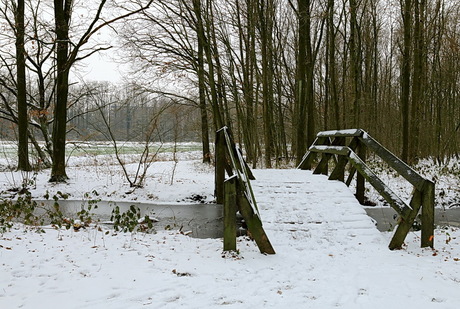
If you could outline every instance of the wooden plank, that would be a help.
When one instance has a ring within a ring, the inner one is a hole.
[[[359,202],[359,203],[363,205],[365,201],[365,178],[363,174],[359,173],[358,172],[356,183],[356,197]],[[365,164],[366,160],[366,145],[360,142],[358,148],[358,155],[362,162]]]
[[[244,189],[248,197],[248,199],[254,211],[259,217],[260,219],[260,215],[256,201],[251,184],[249,179],[256,179],[254,178],[250,178],[250,175],[246,175],[248,174],[244,171],[243,172],[243,179],[239,178],[243,184],[244,185]],[[241,154],[239,152],[238,157],[239,161],[246,163],[243,159]]]
[[[333,154],[337,155],[348,156],[350,149],[346,146],[341,146],[321,145],[315,145],[311,147],[310,146],[309,151],[313,152],[322,153],[326,153]]]
[[[317,157],[317,153],[309,151],[307,151],[303,158],[301,162],[297,167],[299,169],[306,170],[310,170],[312,167],[313,162],[315,161]],[[317,137],[311,146],[316,145],[320,145],[327,144],[329,140],[329,138],[319,138]]]
[[[434,247],[434,218],[435,196],[435,184],[427,179],[422,194],[422,215],[421,222],[422,220],[421,241],[421,247]]]
[[[344,180],[345,168],[348,162],[349,162],[347,157],[345,156],[340,156],[337,163],[335,167],[331,173],[329,177],[329,180],[338,180],[344,182]]]
[[[255,241],[261,253],[268,254],[275,254],[275,251],[272,246],[262,226],[262,223],[259,217],[254,211],[247,198],[246,194],[241,189],[238,181],[237,197],[237,201],[240,213],[243,217],[248,227],[248,229],[252,237]]]
[[[397,228],[390,242],[389,247],[390,250],[401,249],[405,239],[413,224],[419,211],[421,204],[422,198],[422,194],[419,190],[415,190],[414,194],[411,200],[410,204],[413,209],[406,218],[401,218]]]
[[[347,155],[347,156],[340,156],[339,157],[338,161],[334,169],[331,173],[329,177],[329,180],[339,180],[343,182],[344,182],[345,167],[349,161],[348,158],[348,153]],[[358,139],[354,138],[353,138],[348,147],[350,151],[354,151],[358,145]],[[353,169],[349,176],[353,177],[355,171],[356,171],[353,167]],[[347,186],[349,186],[351,182],[351,179],[347,179]]]
[[[323,152],[321,161],[320,161],[313,172],[313,174],[320,174],[327,175],[328,171],[328,162],[332,155],[328,153],[324,153]]]
[[[377,154],[381,158],[391,167],[395,170],[415,187],[419,190],[423,190],[425,179],[421,176],[409,166],[380,144],[368,134],[365,132],[362,137],[359,138],[366,146]]]
[[[411,207],[409,206],[403,201],[387,186],[373,173],[370,169],[354,152],[350,152],[350,161],[353,165],[380,194],[390,205],[394,209],[405,219],[411,210]]]
[[[346,181],[346,185],[349,187],[353,178],[356,173],[356,168],[353,166],[352,166]]]
[[[239,147],[237,148],[238,154],[241,158],[240,163],[243,167],[245,169],[243,169],[247,176],[249,180],[254,180],[256,179],[249,166],[246,161],[246,160],[243,159],[243,157],[241,149]]]
[[[363,130],[359,129],[350,129],[346,130],[338,130],[322,131],[317,134],[317,137],[354,137],[361,136],[364,132]]]
[[[224,243],[224,251],[236,251],[237,224],[236,223],[237,201],[237,196],[236,198],[237,190],[237,175],[227,179],[224,184],[224,201],[223,205],[224,237],[223,241]]]
[[[222,204],[224,199],[224,190],[225,170],[227,163],[225,149],[225,142],[224,131],[221,129],[216,132],[215,151],[215,161],[216,159],[215,168],[215,193],[216,203]]]
[[[310,170],[312,166],[312,165],[315,160],[317,156],[317,153],[309,151],[307,151],[303,158],[301,162],[297,167],[298,169],[305,170]]]

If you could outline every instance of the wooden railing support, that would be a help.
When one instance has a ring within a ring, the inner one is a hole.
[[[303,169],[311,169],[318,153],[322,154],[321,159],[314,171],[315,174],[327,174],[328,161],[334,157],[336,163],[334,169],[328,179],[344,181],[344,173],[346,165],[350,162],[351,168],[346,183],[348,187],[357,170],[356,197],[360,203],[364,204],[365,181],[370,183],[400,216],[397,228],[389,246],[390,249],[400,249],[421,208],[421,220],[422,224],[421,247],[433,247],[434,241],[434,198],[435,186],[433,182],[424,178],[371,137],[368,133],[360,129],[351,130],[327,131],[319,132],[316,139],[303,158],[298,168]],[[379,179],[366,163],[367,149],[373,152],[414,186],[414,192],[409,206],[403,201],[385,184]],[[345,147],[345,138],[351,139],[349,145]]]
[[[217,130],[216,134],[215,149],[215,196],[217,204],[222,204],[224,200],[224,189],[225,173],[227,162],[225,152],[226,154],[226,149],[225,138],[223,132]]]
[[[363,205],[365,202],[365,177],[362,173],[358,173],[357,175],[356,188],[356,197],[359,202]],[[364,165],[366,162],[366,145],[359,141],[358,146],[358,156],[361,160]]]
[[[235,175],[225,180],[224,185],[223,221],[224,221],[224,251],[236,251],[237,224],[236,224],[237,202],[237,176]]]
[[[236,211],[239,211],[246,223],[249,231],[257,244],[261,253],[268,254],[276,254],[262,226],[262,223],[252,188],[250,184],[250,179],[255,179],[252,173],[243,158],[241,152],[236,146],[231,138],[227,128],[225,127],[216,132],[216,160],[215,183],[215,193],[217,203],[224,203],[224,251],[229,251],[236,250]],[[225,171],[227,171],[229,178],[225,181]]]
[[[421,247],[434,247],[434,231],[435,223],[434,225],[435,191],[435,184],[427,179],[425,183],[422,194],[422,202],[421,200],[422,208],[421,219],[422,223],[421,238]]]

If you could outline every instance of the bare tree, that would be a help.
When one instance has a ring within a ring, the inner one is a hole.
[[[68,178],[66,174],[65,165],[66,125],[67,119],[67,110],[69,83],[69,73],[72,66],[79,60],[84,59],[101,50],[107,49],[110,47],[103,47],[92,50],[85,54],[80,56],[80,51],[90,38],[102,28],[122,19],[141,12],[150,6],[153,0],[148,1],[145,5],[139,4],[138,8],[125,14],[119,16],[106,21],[100,18],[102,11],[107,1],[101,0],[92,19],[83,34],[74,44],[70,45],[69,28],[73,10],[73,0],[54,0],[54,9],[55,27],[57,47],[56,48],[56,64],[57,68],[56,87],[56,100],[54,112],[53,133],[53,153],[52,168],[50,182],[63,182]]]

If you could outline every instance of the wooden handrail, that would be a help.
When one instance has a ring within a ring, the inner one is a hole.
[[[345,167],[349,162],[353,168],[349,175],[353,177],[355,170],[359,171],[356,195],[360,202],[364,202],[364,179],[370,183],[400,216],[398,227],[389,246],[392,249],[400,248],[421,207],[422,210],[422,234],[421,247],[433,247],[434,229],[434,183],[423,177],[378,142],[362,129],[352,129],[348,130],[335,130],[319,132],[314,142],[304,156],[298,168],[303,169],[310,169],[318,153],[322,154],[322,158],[315,169],[314,174],[328,174],[328,161],[335,157],[336,165],[329,178],[343,180]],[[366,149],[371,150],[392,168],[414,186],[414,193],[409,205],[400,199],[370,168],[365,162]],[[345,138],[350,138],[351,140],[348,146],[345,145]],[[351,178],[345,182],[349,185]]]
[[[262,226],[260,215],[250,182],[254,177],[244,159],[240,150],[233,141],[227,127],[224,127],[216,132],[216,180],[216,199],[217,203],[223,203],[224,211],[224,251],[229,251],[236,250],[236,231],[235,227],[236,217],[236,211],[239,211],[244,219],[251,234],[258,246],[261,253],[270,254],[276,254]],[[229,177],[225,180],[225,170]]]

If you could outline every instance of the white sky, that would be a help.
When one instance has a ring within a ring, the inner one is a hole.
[[[87,81],[105,81],[112,82],[116,83],[122,81],[122,72],[123,65],[117,63],[109,56],[105,53],[111,53],[111,51],[107,51],[104,53],[100,53],[92,55],[91,57],[85,60],[81,64],[74,68],[74,74],[77,74]]]

